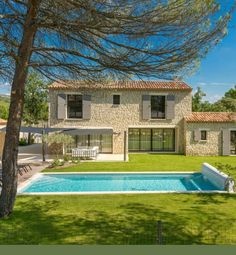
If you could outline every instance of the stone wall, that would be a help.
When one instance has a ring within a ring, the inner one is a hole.
[[[191,112],[192,105],[191,104],[191,93],[187,91],[168,91],[170,92],[162,91],[134,91],[96,90],[98,91],[91,90],[71,92],[72,91],[49,90],[50,112],[50,118],[49,122],[51,127],[112,127],[115,134],[113,136],[113,153],[123,153],[124,131],[128,131],[129,127],[149,128],[168,127],[177,129],[177,134],[176,141],[177,139],[176,153],[184,153],[184,122],[183,120],[184,116],[188,116]],[[62,93],[77,94],[87,94],[91,95],[91,119],[87,120],[79,119],[73,119],[57,120],[57,95]],[[142,120],[142,95],[146,94],[159,94],[164,95],[171,94],[175,94],[175,118],[172,120]],[[112,104],[113,94],[120,94],[121,103],[118,107]]]
[[[222,155],[222,130],[225,129],[235,129],[236,131],[236,123],[185,123],[186,137],[186,155],[194,155],[203,156],[210,155],[208,156]],[[194,141],[194,131],[198,129],[203,130],[207,130],[207,140],[205,141]]]

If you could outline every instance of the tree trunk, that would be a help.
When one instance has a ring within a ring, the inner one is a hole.
[[[28,133],[28,145],[32,144],[31,143],[31,133]]]
[[[42,158],[43,162],[47,161],[45,159],[45,132],[43,129],[42,134]]]
[[[24,93],[25,85],[27,77],[28,69],[28,65],[31,55],[31,49],[33,45],[35,34],[37,29],[36,28],[35,20],[38,6],[40,2],[39,0],[28,0],[28,6],[27,13],[25,17],[24,29],[22,37],[21,43],[18,50],[18,58],[16,63],[15,72],[13,79],[11,93],[11,97],[8,120],[6,130],[5,142],[4,146],[2,162],[2,189],[0,199],[0,217],[4,217],[10,215],[13,210],[13,208],[17,191],[17,162],[18,150],[19,134],[23,109],[24,99]]]

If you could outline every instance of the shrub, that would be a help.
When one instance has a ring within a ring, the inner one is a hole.
[[[63,157],[63,159],[65,162],[72,161],[72,159],[71,155],[65,154]]]
[[[19,142],[19,146],[24,146],[28,145],[28,142],[26,138],[20,138]]]
[[[72,162],[74,164],[79,164],[80,162],[80,158],[78,157],[73,157]]]
[[[57,158],[58,159],[56,159],[51,163],[51,167],[63,166],[64,164],[64,160],[61,160]]]

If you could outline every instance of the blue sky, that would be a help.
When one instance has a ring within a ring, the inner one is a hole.
[[[235,13],[229,25],[228,31],[228,35],[224,38],[220,44],[219,44],[209,52],[205,59],[202,60],[200,68],[190,77],[185,78],[186,82],[193,87],[194,92],[199,85],[207,95],[205,99],[212,102],[218,99],[228,90],[233,87],[236,83],[236,15]]]
[[[228,90],[233,87],[236,83],[236,12],[233,18],[230,23],[228,31],[228,35],[222,40],[222,42],[209,52],[205,59],[202,60],[200,67],[192,76],[186,77],[184,79],[189,85],[193,87],[193,93],[199,85],[207,95],[204,100],[208,100],[211,102],[218,100]],[[10,94],[10,87],[5,84],[0,84],[0,94]]]

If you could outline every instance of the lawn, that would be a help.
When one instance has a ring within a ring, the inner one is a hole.
[[[164,244],[226,244],[224,243],[236,244],[236,196],[224,194],[148,194],[144,195],[105,195],[75,196],[71,195],[55,196],[18,196],[13,216],[0,221],[0,244],[155,244],[157,234],[156,222],[162,219]]]
[[[145,154],[129,154],[129,162],[106,162],[108,163],[100,162],[82,162],[78,165],[63,168],[47,169],[44,171],[70,172],[85,171],[200,171],[202,163],[206,162],[210,164],[215,165],[216,163],[229,164],[236,167],[236,157],[232,157],[212,156],[210,157],[175,155]],[[236,179],[236,172],[231,170],[230,174]]]
[[[17,196],[14,212],[10,217],[0,221],[0,244],[155,244],[157,237],[157,221],[161,219],[163,226],[163,236],[164,244],[236,244],[236,194],[129,194],[117,195],[74,195],[40,196]],[[229,164],[236,167],[236,157],[188,157],[177,155],[131,154],[129,162],[101,163],[84,162],[76,166],[44,171],[162,171],[199,171],[203,162],[207,162],[214,165],[218,163]],[[236,177],[235,172],[231,171],[231,175]]]

